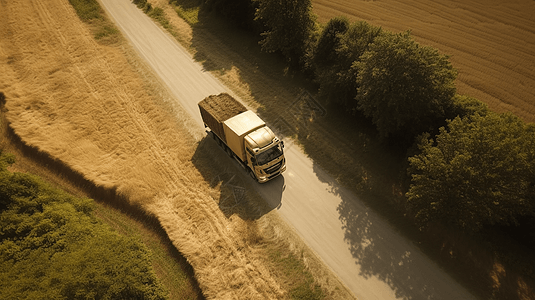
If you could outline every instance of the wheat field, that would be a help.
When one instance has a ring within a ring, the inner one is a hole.
[[[352,21],[363,20],[393,32],[411,31],[415,40],[421,44],[434,47],[442,53],[450,56],[451,64],[459,71],[456,83],[458,93],[476,98],[488,104],[491,109],[500,112],[510,111],[528,122],[535,122],[535,0],[437,0],[433,1],[419,0],[379,0],[375,1],[359,0],[313,0],[313,11],[318,17],[318,21],[325,23],[333,17],[344,15],[349,17]]]
[[[197,141],[187,129],[188,118],[161,101],[161,95],[151,95],[147,90],[147,81],[135,67],[135,58],[125,55],[126,44],[113,47],[98,44],[85,26],[79,19],[67,0],[0,1],[0,89],[6,96],[7,119],[11,127],[24,143],[52,156],[100,187],[113,191],[146,210],[157,218],[175,245],[184,255],[195,270],[195,275],[205,296],[211,299],[285,298],[286,294],[267,269],[261,248],[262,240],[246,233],[257,230],[258,226],[240,218],[229,218],[221,211],[213,197],[218,194],[206,181],[192,162]]]

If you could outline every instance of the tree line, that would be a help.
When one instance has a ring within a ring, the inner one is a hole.
[[[201,0],[203,9],[213,10],[242,28],[246,28],[259,35],[259,42],[263,51],[277,53],[293,68],[307,75],[317,84],[320,97],[341,106],[355,116],[363,115],[373,123],[382,138],[403,143],[406,149],[412,147],[419,150],[408,158],[410,186],[406,194],[407,208],[414,216],[419,226],[424,228],[433,220],[471,232],[475,232],[487,225],[513,225],[525,218],[535,219],[535,130],[533,124],[527,124],[510,113],[499,114],[491,111],[479,100],[456,93],[455,84],[457,73],[449,61],[449,57],[428,46],[423,46],[414,41],[409,32],[393,33],[362,21],[352,23],[345,17],[335,17],[322,27],[318,25],[312,12],[312,0]]]

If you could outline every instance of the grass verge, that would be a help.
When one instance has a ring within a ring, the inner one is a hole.
[[[310,118],[310,122],[303,122],[307,118],[295,119],[301,111],[290,111],[299,95],[306,89],[313,95],[316,88],[298,74],[292,73],[276,59],[260,51],[255,39],[218,21],[191,5],[191,0],[175,0],[177,13],[182,18],[181,10],[197,11],[195,23],[189,22],[193,29],[191,40],[182,44],[195,54],[195,58],[251,106],[258,108],[258,113],[270,124],[276,123],[282,117],[289,127],[285,135],[291,135],[309,156],[336,179],[333,185],[338,183],[350,189],[370,207],[392,223],[398,232],[418,244],[425,253],[452,275],[456,280],[482,298],[529,299],[534,296],[533,289],[535,285],[529,277],[519,275],[520,270],[508,261],[519,261],[521,256],[531,261],[533,254],[526,256],[526,251],[517,249],[516,243],[504,243],[502,238],[470,237],[460,232],[454,232],[447,228],[435,228],[421,233],[404,213],[406,182],[406,150],[377,138],[377,132],[363,116],[351,116],[335,107],[316,99],[326,112],[324,116]],[[348,223],[348,228],[358,230],[351,223],[357,218],[350,208],[350,203],[342,202],[339,208],[340,218]],[[371,267],[367,272],[380,275],[381,270]],[[399,258],[392,255],[393,262]],[[354,244],[359,245],[358,239]]]
[[[304,260],[314,260],[313,254],[307,253],[303,250],[304,245],[296,246],[293,242],[272,240],[265,240],[254,233],[258,230],[258,225],[253,222],[247,234],[262,245],[263,249],[258,251],[264,251],[268,260],[266,264],[269,268],[270,272],[287,293],[290,299],[333,299],[332,295],[342,295],[324,288],[320,285],[310,271],[309,266]],[[220,174],[228,172],[233,169],[234,165],[223,165],[219,162],[227,159],[215,160],[213,150],[204,150],[202,144],[207,144],[206,140],[201,143],[194,157],[194,163],[203,175],[206,181],[211,182]],[[270,208],[258,208],[258,203],[264,202],[252,187],[247,187],[248,194],[247,201],[243,201],[229,209],[221,208],[230,219],[236,215],[250,223],[270,211]],[[137,6],[157,22],[178,40],[180,39],[168,18],[164,14],[162,9],[147,1]],[[198,18],[200,7],[195,5],[196,1],[190,2],[187,6],[174,6],[173,8],[179,16],[183,16],[188,24],[198,24]],[[243,185],[243,179],[238,179]],[[223,207],[222,203],[218,203]]]
[[[120,39],[120,35],[119,31],[111,20],[109,20],[104,11],[96,0],[69,0],[70,4],[72,5],[80,19],[87,24],[96,41],[104,45],[111,45],[118,42]]]
[[[133,238],[138,241],[143,243],[151,253],[151,258],[152,266],[158,278],[169,293],[169,299],[204,299],[203,295],[194,278],[192,268],[172,244],[166,234],[158,225],[139,217],[120,210],[103,202],[98,202],[95,211],[95,215],[121,234]]]
[[[83,176],[68,168],[60,162],[32,147],[25,144],[9,127],[2,110],[0,114],[0,148],[7,152],[14,154],[17,158],[15,163],[12,167],[12,171],[35,174],[51,185],[78,197],[95,199],[95,207],[94,214],[105,223],[122,235],[130,237],[139,242],[143,243],[150,252],[151,263],[158,279],[169,293],[169,299],[187,299],[198,300],[205,299],[194,277],[193,269],[186,260],[172,244],[165,232],[159,225],[156,219],[137,207],[129,204],[127,200],[118,196],[112,191],[106,191],[83,178]],[[5,101],[0,91],[0,105],[2,109]]]

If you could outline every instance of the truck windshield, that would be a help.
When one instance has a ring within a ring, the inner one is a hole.
[[[275,159],[283,154],[282,147],[283,146],[279,143],[278,145],[256,155],[256,158],[258,165],[263,165]]]

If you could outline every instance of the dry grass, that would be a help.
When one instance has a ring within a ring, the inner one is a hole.
[[[423,235],[396,209],[404,203],[402,178],[406,168],[403,160],[405,153],[378,141],[376,131],[360,116],[355,116],[359,125],[355,128],[355,117],[348,117],[337,108],[326,106],[327,115],[305,125],[298,120],[294,120],[287,111],[307,86],[306,81],[301,79],[299,75],[291,73],[273,57],[260,52],[254,38],[229,29],[200,12],[199,20],[182,40],[199,61],[251,106],[256,108],[268,123],[274,123],[282,117],[291,127],[289,131],[310,156],[340,182],[367,200],[367,204],[386,217],[404,234],[422,245],[422,249],[470,290],[484,298],[500,294],[498,298],[525,299],[533,296],[533,283],[507,265],[507,276],[518,280],[503,281],[500,290],[493,289],[492,282],[493,278],[489,272],[499,259],[478,241],[449,232]],[[381,20],[375,10],[392,2],[386,1],[371,2],[363,1],[324,1],[330,5],[339,5],[340,11],[332,10],[332,16],[339,15],[341,11],[349,12],[352,7],[360,14],[362,7],[369,7],[367,12],[358,16],[365,19],[362,15]],[[395,9],[383,9],[383,13],[397,16],[395,20],[386,25],[375,23],[395,31],[401,31],[413,27],[396,28],[398,21],[402,22],[406,13],[417,19],[421,15],[433,19],[429,14],[420,11],[425,8],[422,3],[421,7],[407,7],[403,10]],[[350,227],[354,216],[342,204],[339,208],[340,216]],[[500,89],[501,79],[488,85],[494,89]],[[440,14],[443,7],[437,10],[430,4],[429,9],[435,14]],[[428,42],[417,37],[421,43],[436,46],[436,42]],[[525,113],[524,118],[528,120],[533,116]],[[163,5],[165,0],[153,0]],[[440,245],[444,242],[448,243],[441,249]],[[449,48],[441,51],[449,54]],[[483,68],[483,73],[491,72]],[[323,21],[329,19],[323,16]],[[452,40],[458,37],[450,36]]]
[[[156,218],[145,211],[134,205],[129,205],[128,201],[120,197],[111,191],[97,187],[89,181],[84,179],[82,175],[73,171],[67,166],[45,153],[41,152],[34,147],[24,144],[16,134],[8,127],[5,117],[5,108],[1,105],[2,111],[0,115],[0,149],[16,156],[16,163],[9,168],[13,172],[21,172],[34,174],[43,178],[46,182],[80,198],[91,198],[95,200],[95,215],[123,235],[130,236],[145,244],[151,252],[151,262],[157,277],[169,293],[169,299],[205,299],[195,279],[192,268],[182,254],[175,248]]]
[[[164,229],[175,247],[184,255],[195,270],[195,276],[205,296],[214,299],[288,299],[294,289],[302,289],[303,284],[296,287],[288,278],[281,280],[272,275],[282,265],[273,262],[267,249],[290,249],[300,254],[296,261],[304,271],[303,264],[325,274],[320,280],[332,298],[350,297],[337,281],[275,215],[268,213],[271,209],[246,185],[243,201],[234,206],[225,204],[228,186],[214,179],[216,174],[235,168],[217,164],[213,151],[215,144],[209,140],[198,141],[202,133],[172,99],[160,83],[122,39],[98,43],[94,39],[94,33],[78,19],[73,9],[66,0],[41,1],[15,0],[0,3],[0,90],[6,94],[6,117],[13,132],[26,145],[53,161],[65,178],[74,189],[80,186],[153,216]],[[179,25],[176,32],[186,40],[192,30]],[[177,19],[171,19],[170,24],[186,24]],[[175,11],[166,5],[163,12]]]
[[[112,191],[151,212],[156,216],[174,244],[185,256],[193,267],[202,290],[208,298],[282,298],[284,292],[263,266],[253,245],[248,245],[235,229],[246,225],[244,221],[227,219],[210,195],[211,189],[191,161],[197,143],[179,122],[183,117],[168,104],[146,93],[147,82],[131,66],[120,49],[98,45],[84,25],[79,21],[68,1],[13,1],[2,3],[1,15],[0,64],[1,68],[0,89],[6,93],[7,118],[14,131],[24,142],[54,157],[101,188]]]
[[[392,31],[398,32],[410,29],[417,42],[435,47],[445,54],[452,55],[450,60],[459,73],[457,84],[458,93],[472,96],[488,104],[490,108],[498,112],[510,111],[528,122],[535,122],[535,25],[535,2],[528,0],[502,1],[425,1],[418,0],[404,1],[393,0],[375,1],[333,1],[313,0],[314,11],[324,23],[334,16],[347,15],[352,20],[364,20]],[[425,241],[426,252],[448,270],[460,281],[482,298],[491,299],[530,299],[534,297],[535,285],[531,270],[526,270],[533,260],[532,249],[516,242],[498,232],[492,232],[481,238],[468,237],[450,230],[434,228],[435,232],[417,238]],[[390,197],[388,189],[383,189],[384,204],[404,201],[402,197],[396,197],[396,193],[403,190],[396,177],[383,177],[388,169],[381,170],[371,164],[361,164],[365,180],[350,182],[353,178],[359,178],[357,169],[347,165],[360,166],[353,164],[340,165],[340,171],[329,167],[343,180],[363,191],[362,187],[371,187],[370,191],[378,190],[385,182],[394,183]],[[380,161],[379,156],[365,161]],[[344,136],[356,136],[345,132]],[[377,179],[384,183],[377,184]],[[358,175],[352,177],[344,174]],[[352,140],[363,140],[357,137]]]
[[[451,56],[450,60],[459,73],[457,84],[458,93],[471,96],[488,104],[490,108],[498,112],[511,111],[528,122],[535,122],[535,50],[535,2],[528,0],[501,1],[497,0],[487,1],[481,0],[459,1],[440,0],[431,2],[423,0],[345,1],[313,0],[313,7],[319,21],[325,23],[334,16],[345,15],[354,20],[362,20],[395,32],[410,30],[417,41],[423,44],[435,47],[443,53]]]

